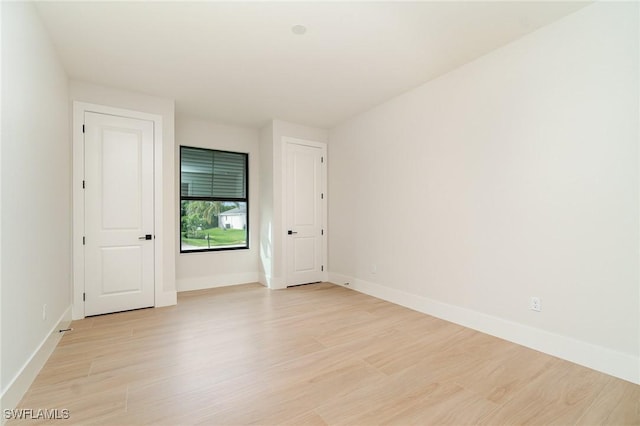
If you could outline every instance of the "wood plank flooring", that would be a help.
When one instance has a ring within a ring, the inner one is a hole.
[[[123,425],[139,424],[268,425],[453,425],[472,424],[495,425],[518,424],[640,425],[640,387],[589,369],[377,299],[326,283],[275,291],[253,284],[179,294],[178,306],[127,312],[75,321],[19,405],[26,409],[69,409],[69,420],[50,420],[50,424]],[[12,421],[8,424],[30,423],[23,421]]]

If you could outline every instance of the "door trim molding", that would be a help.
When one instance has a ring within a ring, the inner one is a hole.
[[[327,242],[328,234],[328,197],[327,174],[327,144],[322,142],[318,142],[286,136],[281,137],[281,163],[283,166],[281,185],[282,201],[281,207],[283,215],[282,253],[283,255],[280,264],[283,272],[282,274],[283,280],[282,285],[274,288],[286,288],[288,280],[287,255],[287,244],[285,240],[284,232],[286,227],[287,195],[287,187],[286,176],[284,171],[287,163],[287,144],[294,144],[312,147],[321,149],[324,159],[321,169],[321,184],[324,197],[322,204],[322,226],[324,230],[324,234],[322,238],[322,263],[324,267],[322,274],[322,281],[328,281],[328,246]]]
[[[85,112],[91,112],[152,121],[154,125],[153,137],[154,141],[154,225],[155,239],[154,262],[154,306],[158,306],[163,290],[162,257],[164,241],[163,228],[163,202],[162,173],[162,116],[136,111],[83,102],[73,101],[72,136],[73,140],[72,155],[73,170],[72,175],[72,213],[73,217],[72,236],[72,267],[73,273],[72,296],[72,316],[73,320],[85,318],[83,295],[85,288],[84,272],[85,273],[83,240],[84,230],[84,193],[82,185],[84,174],[84,146],[83,125]]]

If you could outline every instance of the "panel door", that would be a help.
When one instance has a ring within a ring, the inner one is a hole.
[[[321,148],[293,143],[286,143],[286,185],[287,261],[287,271],[286,284],[290,286],[321,281],[323,277],[323,207],[324,197],[322,185],[322,159],[323,153]]]
[[[154,306],[154,231],[153,188],[154,177],[153,162],[154,154],[153,150],[154,130],[152,121],[87,112],[85,118],[85,313],[86,316]]]

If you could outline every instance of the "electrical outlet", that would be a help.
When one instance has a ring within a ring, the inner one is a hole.
[[[42,310],[42,319],[45,320],[47,319],[47,306],[48,305],[44,304]]]
[[[534,311],[540,312],[541,310],[541,299],[538,297],[531,297],[530,302],[530,309]]]

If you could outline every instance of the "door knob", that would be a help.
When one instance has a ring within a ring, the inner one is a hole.
[[[296,231],[288,230],[287,233],[288,235],[297,234],[297,233]]]
[[[152,235],[151,234],[147,234],[143,236],[141,236],[140,235],[139,240],[150,240],[152,239]]]

